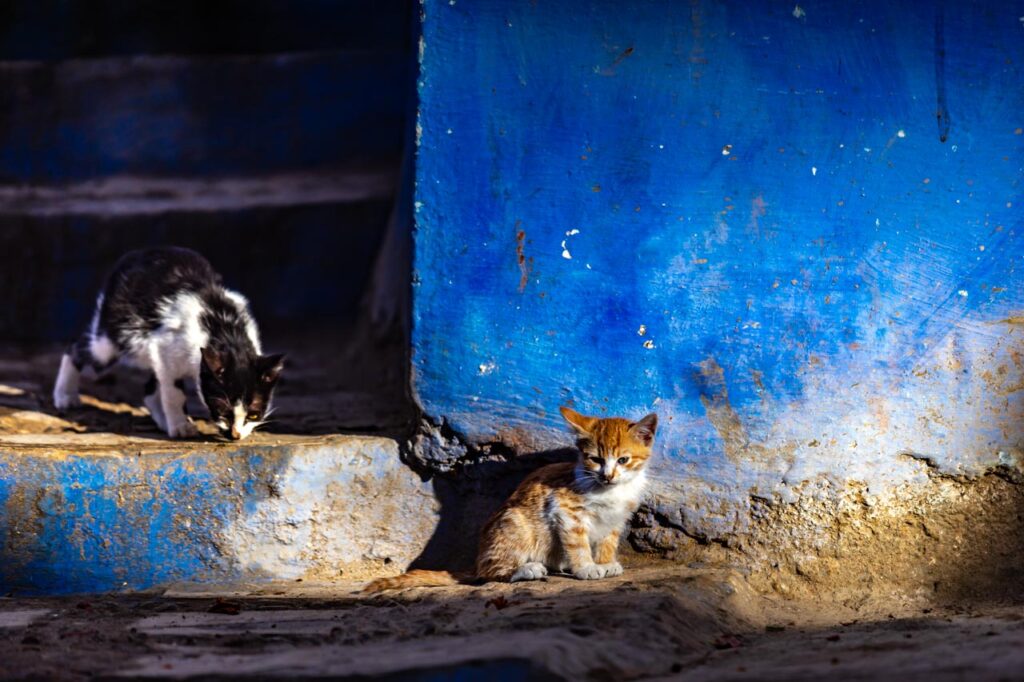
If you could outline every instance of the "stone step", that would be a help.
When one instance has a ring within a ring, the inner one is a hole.
[[[34,216],[39,217],[82,216],[112,217],[119,216],[148,216],[171,212],[196,212],[233,211],[273,207],[392,200],[398,171],[397,163],[360,163],[356,168],[336,168],[223,177],[114,176],[62,184],[34,183],[0,184],[0,217]]]
[[[0,186],[0,250],[7,255],[0,270],[0,289],[8,303],[0,308],[0,339],[68,342],[86,326],[105,274],[125,250],[169,243],[196,249],[208,257],[229,284],[251,299],[259,323],[287,328],[296,321],[338,324],[354,317],[393,204],[398,164],[378,163],[354,168],[219,178],[115,177],[60,185],[32,184]]]
[[[359,579],[394,571],[414,559],[437,525],[437,505],[429,487],[400,461],[397,441],[381,437],[256,434],[242,443],[207,441],[174,442],[162,439],[95,433],[41,434],[0,436],[0,595],[72,594],[145,589],[182,580],[198,582]]]
[[[362,159],[397,158],[401,152],[412,58],[403,52],[354,50],[239,56],[145,56],[41,62],[0,61],[0,88],[6,95],[0,103],[0,184],[71,182],[118,175],[214,177],[226,175],[253,175],[329,166]]]

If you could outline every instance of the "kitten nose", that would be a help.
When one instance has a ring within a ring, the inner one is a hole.
[[[232,425],[230,431],[231,438],[234,440],[241,440],[241,435],[238,429],[235,425]]]

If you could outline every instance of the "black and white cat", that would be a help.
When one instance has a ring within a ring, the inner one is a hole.
[[[185,248],[165,247],[128,252],[117,262],[97,300],[96,309],[88,330],[63,355],[53,394],[54,406],[60,410],[79,404],[79,380],[81,371],[88,366],[99,372],[119,361],[152,371],[143,400],[156,424],[173,438],[194,437],[199,431],[186,413],[186,385],[197,386],[215,424],[225,436],[236,440],[247,437],[269,414],[272,394],[283,367],[283,354],[263,355],[257,328],[244,297],[222,286],[221,278],[203,256]]]

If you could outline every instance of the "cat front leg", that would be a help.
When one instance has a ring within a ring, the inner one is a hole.
[[[577,517],[566,514],[559,526],[559,537],[570,572],[578,579],[585,580],[599,579],[605,577],[608,570],[594,562],[588,535],[586,529]]]
[[[597,543],[595,555],[595,562],[606,570],[606,577],[611,577],[620,575],[624,572],[621,563],[617,561],[616,557],[621,531],[614,531]]]
[[[185,412],[186,398],[185,392],[175,385],[175,379],[157,375],[158,390],[162,415],[165,421],[165,431],[172,438],[190,438],[198,435],[198,429]],[[154,417],[154,421],[159,424],[158,418]]]

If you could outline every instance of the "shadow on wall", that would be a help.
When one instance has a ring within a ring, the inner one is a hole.
[[[532,471],[549,464],[577,460],[578,454],[574,448],[562,448],[533,453],[506,460],[472,461],[462,463],[451,473],[433,475],[431,482],[434,494],[439,504],[438,523],[419,556],[410,564],[409,569],[450,570],[464,571],[472,569],[475,563],[480,531],[489,518]]]
[[[628,538],[635,550],[681,562],[739,567],[757,590],[786,597],[828,601],[855,609],[869,602],[891,598],[925,604],[961,606],[973,603],[1024,600],[1024,574],[1019,569],[1024,550],[1024,477],[1003,466],[979,476],[953,476],[936,471],[931,463],[921,462],[926,481],[908,491],[879,499],[864,484],[852,483],[838,496],[831,481],[823,478],[802,485],[795,503],[751,496],[750,526],[727,539],[708,537],[676,523],[650,506],[643,506],[634,519]],[[432,475],[431,485],[439,506],[439,521],[424,549],[408,568],[464,571],[473,569],[481,527],[522,480],[535,469],[554,462],[575,460],[576,450],[564,448],[491,461],[462,460],[451,472]]]

